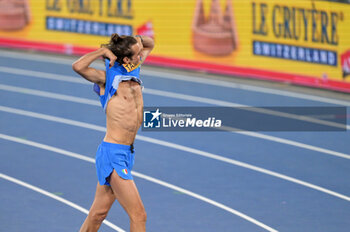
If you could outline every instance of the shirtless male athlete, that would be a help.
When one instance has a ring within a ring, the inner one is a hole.
[[[72,64],[73,70],[89,81],[94,82],[94,89],[100,97],[101,104],[105,111],[106,115],[106,124],[107,130],[104,138],[96,153],[96,167],[98,179],[94,202],[91,207],[88,215],[80,229],[81,232],[94,231],[98,231],[101,224],[106,217],[109,210],[116,198],[130,218],[130,232],[141,232],[146,231],[146,213],[141,199],[131,174],[135,156],[133,144],[137,132],[142,123],[143,117],[143,101],[141,89],[142,82],[139,77],[140,65],[146,58],[154,47],[154,42],[152,38],[145,36],[120,36],[117,34],[113,34],[109,43],[101,46],[101,48],[85,55]],[[106,65],[106,71],[94,69],[90,66],[92,62],[100,58],[103,57]]]

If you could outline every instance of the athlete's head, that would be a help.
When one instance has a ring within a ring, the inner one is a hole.
[[[134,37],[132,36],[126,36],[124,35],[120,36],[116,33],[111,35],[111,38],[108,44],[102,44],[101,47],[105,47],[112,51],[117,58],[117,62],[121,64],[127,64],[131,63],[134,64],[138,64],[140,61],[140,54],[143,48],[143,46],[141,42]]]

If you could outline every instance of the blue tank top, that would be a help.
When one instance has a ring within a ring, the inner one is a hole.
[[[141,63],[137,65],[129,64],[125,64],[121,65],[117,62],[115,63],[113,67],[109,68],[109,63],[111,62],[107,59],[105,59],[106,76],[105,87],[105,91],[104,95],[100,95],[100,87],[96,84],[94,84],[94,91],[99,95],[101,104],[105,112],[106,112],[107,104],[108,102],[111,98],[117,91],[120,82],[123,81],[132,80],[142,85],[142,82],[140,78],[140,73]]]

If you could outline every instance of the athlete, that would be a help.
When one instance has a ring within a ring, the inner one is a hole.
[[[137,132],[142,122],[143,111],[142,82],[139,75],[141,63],[145,60],[154,47],[154,42],[152,38],[145,36],[121,36],[113,33],[108,44],[101,45],[101,48],[85,55],[72,64],[73,70],[89,81],[94,83],[94,90],[99,95],[102,106],[106,114],[106,134],[96,153],[96,168],[98,181],[94,200],[88,215],[80,229],[81,232],[94,231],[98,231],[101,224],[106,217],[110,209],[116,198],[128,215],[130,220],[130,232],[141,232],[146,231],[146,212],[138,191],[131,174],[135,155],[133,143]],[[105,71],[90,67],[91,63],[101,57],[104,58],[106,69]]]

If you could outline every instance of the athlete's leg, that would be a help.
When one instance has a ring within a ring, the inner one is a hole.
[[[136,186],[133,180],[127,180],[123,179],[117,174],[114,169],[110,177],[110,183],[116,198],[125,210],[129,216],[130,220],[130,232],[142,232],[146,231],[146,220],[147,216],[143,204]]]
[[[105,185],[101,185],[97,183],[95,198],[93,203],[89,211],[89,213],[81,227],[80,232],[94,232],[98,231],[98,230],[101,225],[101,224],[106,217],[112,205],[115,200],[115,197],[112,190],[110,186]]]

